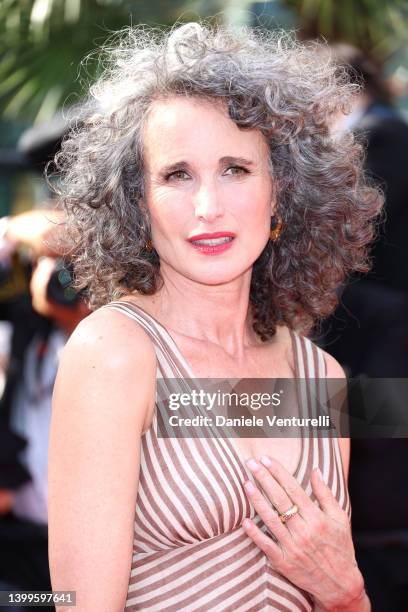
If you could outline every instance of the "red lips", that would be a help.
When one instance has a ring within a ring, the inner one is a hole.
[[[231,232],[216,232],[212,233],[204,233],[195,235],[187,239],[190,241],[206,239],[213,239],[225,237],[229,237],[234,238],[235,234]]]

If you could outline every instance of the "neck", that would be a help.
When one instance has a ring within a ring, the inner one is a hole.
[[[164,326],[178,333],[197,340],[206,341],[220,346],[229,354],[233,355],[237,358],[243,357],[245,349],[262,343],[252,328],[252,317],[249,298],[251,270],[228,284],[210,285],[196,282],[184,277],[175,278],[174,274],[162,271],[164,285],[155,295],[144,299],[138,299],[142,307],[147,303],[151,314],[157,318]]]

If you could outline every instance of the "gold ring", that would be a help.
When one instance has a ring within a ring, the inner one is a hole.
[[[286,523],[287,520],[293,516],[299,511],[298,507],[295,503],[293,506],[289,508],[286,512],[280,513],[279,512],[279,517],[282,523]]]

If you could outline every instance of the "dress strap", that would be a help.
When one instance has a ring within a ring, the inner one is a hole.
[[[100,308],[110,308],[121,312],[134,320],[143,327],[150,337],[154,345],[160,373],[162,377],[173,378],[192,378],[192,374],[189,370],[188,366],[171,337],[162,325],[153,317],[130,301],[119,300],[108,303]]]
[[[327,368],[323,350],[308,338],[292,332],[298,350],[296,359],[300,375],[306,378],[305,384],[307,397],[306,403],[312,418],[321,415],[330,415],[330,400],[327,383]],[[347,512],[350,520],[351,514],[351,509],[347,486],[344,476],[338,437],[330,430],[328,434],[313,433],[309,440],[312,462],[307,470],[310,477],[310,470],[315,467],[319,467],[323,475],[324,480],[331,490],[342,508]],[[306,490],[312,500],[316,499],[309,481]]]

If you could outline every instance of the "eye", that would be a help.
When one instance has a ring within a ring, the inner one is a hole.
[[[232,175],[237,175],[248,174],[249,172],[246,168],[239,166],[232,166],[227,169],[228,170],[233,170]]]
[[[174,178],[174,179],[179,180],[186,180],[185,176],[186,177],[188,178],[188,174],[183,170],[179,170],[175,171],[166,175],[166,181],[168,181]]]

